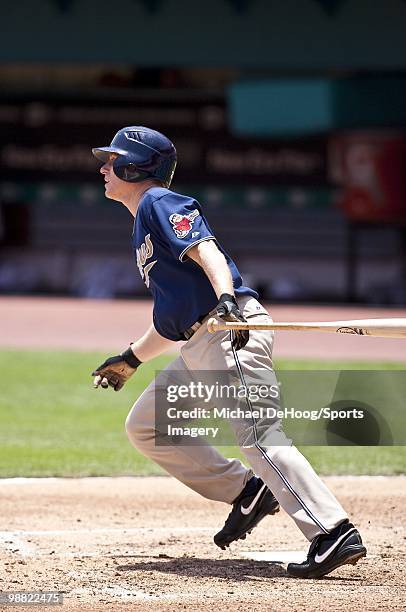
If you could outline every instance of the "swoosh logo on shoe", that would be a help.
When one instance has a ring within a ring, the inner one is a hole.
[[[252,511],[260,497],[262,493],[266,487],[265,483],[258,492],[255,497],[251,503],[248,507],[245,507],[241,505],[241,512],[243,515],[247,515]]]
[[[356,528],[352,528],[342,535],[321,555],[316,554],[314,559],[315,563],[321,563],[338,547],[342,540],[344,540],[348,535],[354,531],[356,531]]]

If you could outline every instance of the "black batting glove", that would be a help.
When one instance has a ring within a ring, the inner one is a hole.
[[[225,321],[234,322],[246,322],[246,320],[243,316],[233,295],[225,293],[220,296],[216,311],[218,317]],[[245,347],[249,339],[249,330],[231,330],[232,340],[232,346],[237,351]]]
[[[92,374],[94,377],[94,388],[98,388],[100,386],[104,388],[112,387],[115,391],[119,391],[124,385],[130,377],[134,374],[138,367],[142,362],[134,355],[130,347],[119,355],[111,357],[101,364]]]

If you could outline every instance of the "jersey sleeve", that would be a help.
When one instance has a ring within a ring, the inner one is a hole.
[[[200,207],[194,199],[182,196],[174,197],[178,194],[173,194],[173,197],[165,197],[155,201],[151,209],[151,223],[154,230],[166,243],[169,247],[174,257],[180,261],[184,261],[187,251],[193,246],[205,240],[215,239],[210,230],[207,226],[204,218],[201,213]]]

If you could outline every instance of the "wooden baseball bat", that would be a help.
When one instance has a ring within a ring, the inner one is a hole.
[[[345,334],[353,334],[362,336],[400,338],[406,338],[406,318],[371,319],[355,320],[311,322],[276,322],[262,323],[238,322],[227,322],[214,318],[210,318],[207,323],[208,332],[213,333],[224,330],[257,330],[316,331]]]

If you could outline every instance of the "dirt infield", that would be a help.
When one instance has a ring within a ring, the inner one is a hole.
[[[287,578],[284,564],[248,559],[249,551],[306,551],[307,542],[284,512],[268,518],[244,541],[235,544],[226,552],[216,548],[211,539],[229,511],[226,505],[207,501],[172,479],[158,478],[41,479],[13,479],[0,481],[0,507],[3,529],[0,533],[1,591],[35,590],[64,592],[64,611],[133,610],[217,610],[295,611],[310,610],[344,611],[403,610],[406,598],[403,565],[406,534],[404,512],[406,497],[406,477],[334,477],[325,479],[351,514],[361,531],[368,550],[368,556],[355,566],[344,566],[325,579],[304,581]]]
[[[96,300],[45,298],[18,298],[0,297],[0,346],[14,348],[52,348],[94,350],[116,350],[127,345],[130,340],[139,337],[150,325],[152,308],[150,300]],[[319,358],[353,360],[357,359],[395,361],[406,361],[405,341],[401,339],[365,338],[327,333],[299,332],[277,332],[274,351],[274,357]],[[268,309],[275,321],[307,321],[399,317],[406,317],[406,310],[358,307],[281,306],[267,305]],[[178,343],[173,343],[173,351],[178,350]]]

